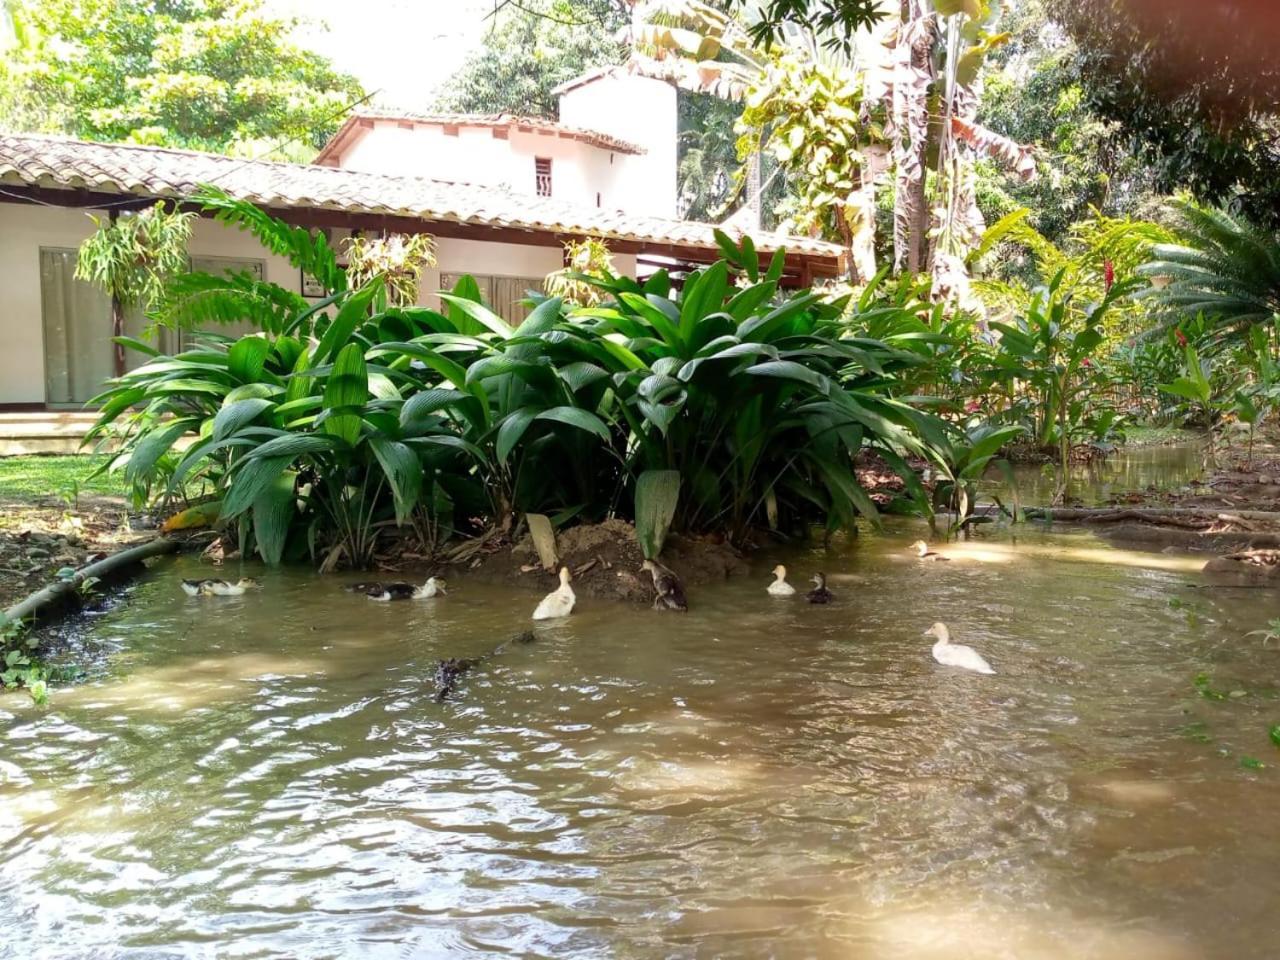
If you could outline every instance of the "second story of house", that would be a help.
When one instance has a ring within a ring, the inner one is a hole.
[[[364,172],[416,176],[438,180],[504,188],[517,194],[550,197],[578,206],[671,218],[676,218],[676,173],[677,113],[675,89],[664,82],[613,68],[594,71],[558,87],[560,121],[500,114],[416,114],[364,111],[349,118],[316,158],[316,164]]]

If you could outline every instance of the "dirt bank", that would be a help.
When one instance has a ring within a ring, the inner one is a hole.
[[[124,546],[154,536],[154,530],[136,530],[131,528],[124,499],[109,497],[82,497],[72,508],[58,498],[17,498],[0,493],[0,610],[8,606],[54,578],[58,569],[81,567]]]

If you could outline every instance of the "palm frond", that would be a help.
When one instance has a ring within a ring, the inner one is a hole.
[[[346,273],[338,266],[336,255],[327,238],[321,234],[281,222],[250,202],[236,199],[218,188],[205,184],[195,192],[193,200],[223,223],[249,232],[268,250],[287,259],[296,267],[306,272],[332,294],[347,289]]]
[[[167,284],[162,297],[149,311],[150,318],[161,325],[175,329],[196,329],[214,324],[225,325],[241,322],[249,322],[270,333],[280,333],[291,319],[307,309],[310,304],[304,298],[275,284],[258,280],[248,273],[238,272],[222,275],[191,273],[174,276]]]
[[[1182,200],[1175,203],[1182,225],[1173,242],[1154,244],[1148,261],[1139,268],[1140,275],[1165,281],[1161,286],[1155,283],[1144,295],[1157,311],[1158,331],[1202,313],[1214,326],[1217,339],[1234,337],[1280,312],[1280,238],[1225,210]]]

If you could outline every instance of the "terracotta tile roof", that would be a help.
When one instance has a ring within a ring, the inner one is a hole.
[[[368,109],[354,112],[323,147],[314,162],[323,165],[327,164],[357,136],[362,126],[378,121],[409,123],[432,126],[448,126],[513,130],[520,132],[548,135],[584,143],[602,149],[624,154],[637,155],[645,153],[645,149],[640,146],[595,130],[566,125],[550,119],[506,114],[447,113],[429,114]]]
[[[234,196],[266,208],[337,211],[354,214],[390,215],[423,220],[612,239],[709,250],[715,248],[713,225],[583,207],[550,198],[516,194],[508,190],[405,176],[395,176],[308,165],[240,159],[211,154],[143,146],[94,143],[48,136],[0,134],[0,202],[5,185],[77,190],[178,200],[191,196],[201,184],[213,184]],[[832,260],[839,257],[842,249],[833,243],[763,232],[752,232],[757,247],[766,253],[784,246],[791,253]],[[742,231],[725,229],[736,237]]]

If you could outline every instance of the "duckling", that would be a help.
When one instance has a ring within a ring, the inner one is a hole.
[[[554,619],[566,617],[572,612],[576,601],[576,596],[570,585],[571,575],[568,567],[562,567],[559,572],[560,586],[545,597],[537,606],[532,616],[534,620]]]
[[[916,553],[917,558],[923,561],[938,562],[945,562],[950,560],[950,558],[941,554],[931,550],[928,545],[924,540],[917,540],[911,545],[911,549]]]
[[[771,596],[780,597],[786,597],[793,596],[796,592],[795,588],[786,581],[786,568],[782,565],[776,565],[772,572],[776,579],[768,585],[767,591]]]
[[[234,583],[220,579],[183,579],[181,585],[184,592],[189,596],[239,596],[244,594],[248,589],[260,587],[260,582],[253,578],[242,578]]]
[[[936,622],[924,632],[924,636],[934,636],[936,641],[932,648],[932,656],[939,664],[961,668],[982,674],[992,675],[997,673],[980,654],[969,646],[951,643],[948,626],[940,622]]]
[[[653,605],[654,609],[666,609],[681,612],[687,612],[688,608],[686,596],[682,583],[674,572],[655,560],[646,560],[642,565],[642,571],[648,571],[651,575],[656,593]]]
[[[381,602],[428,599],[447,594],[446,582],[443,578],[429,577],[425,583],[417,587],[405,582],[381,583],[377,582],[356,584],[350,589],[363,593],[370,599]]]
[[[812,581],[816,586],[805,595],[810,603],[819,604],[825,604],[831,602],[834,598],[834,594],[826,588],[826,578],[824,573],[818,572],[813,576]]]

